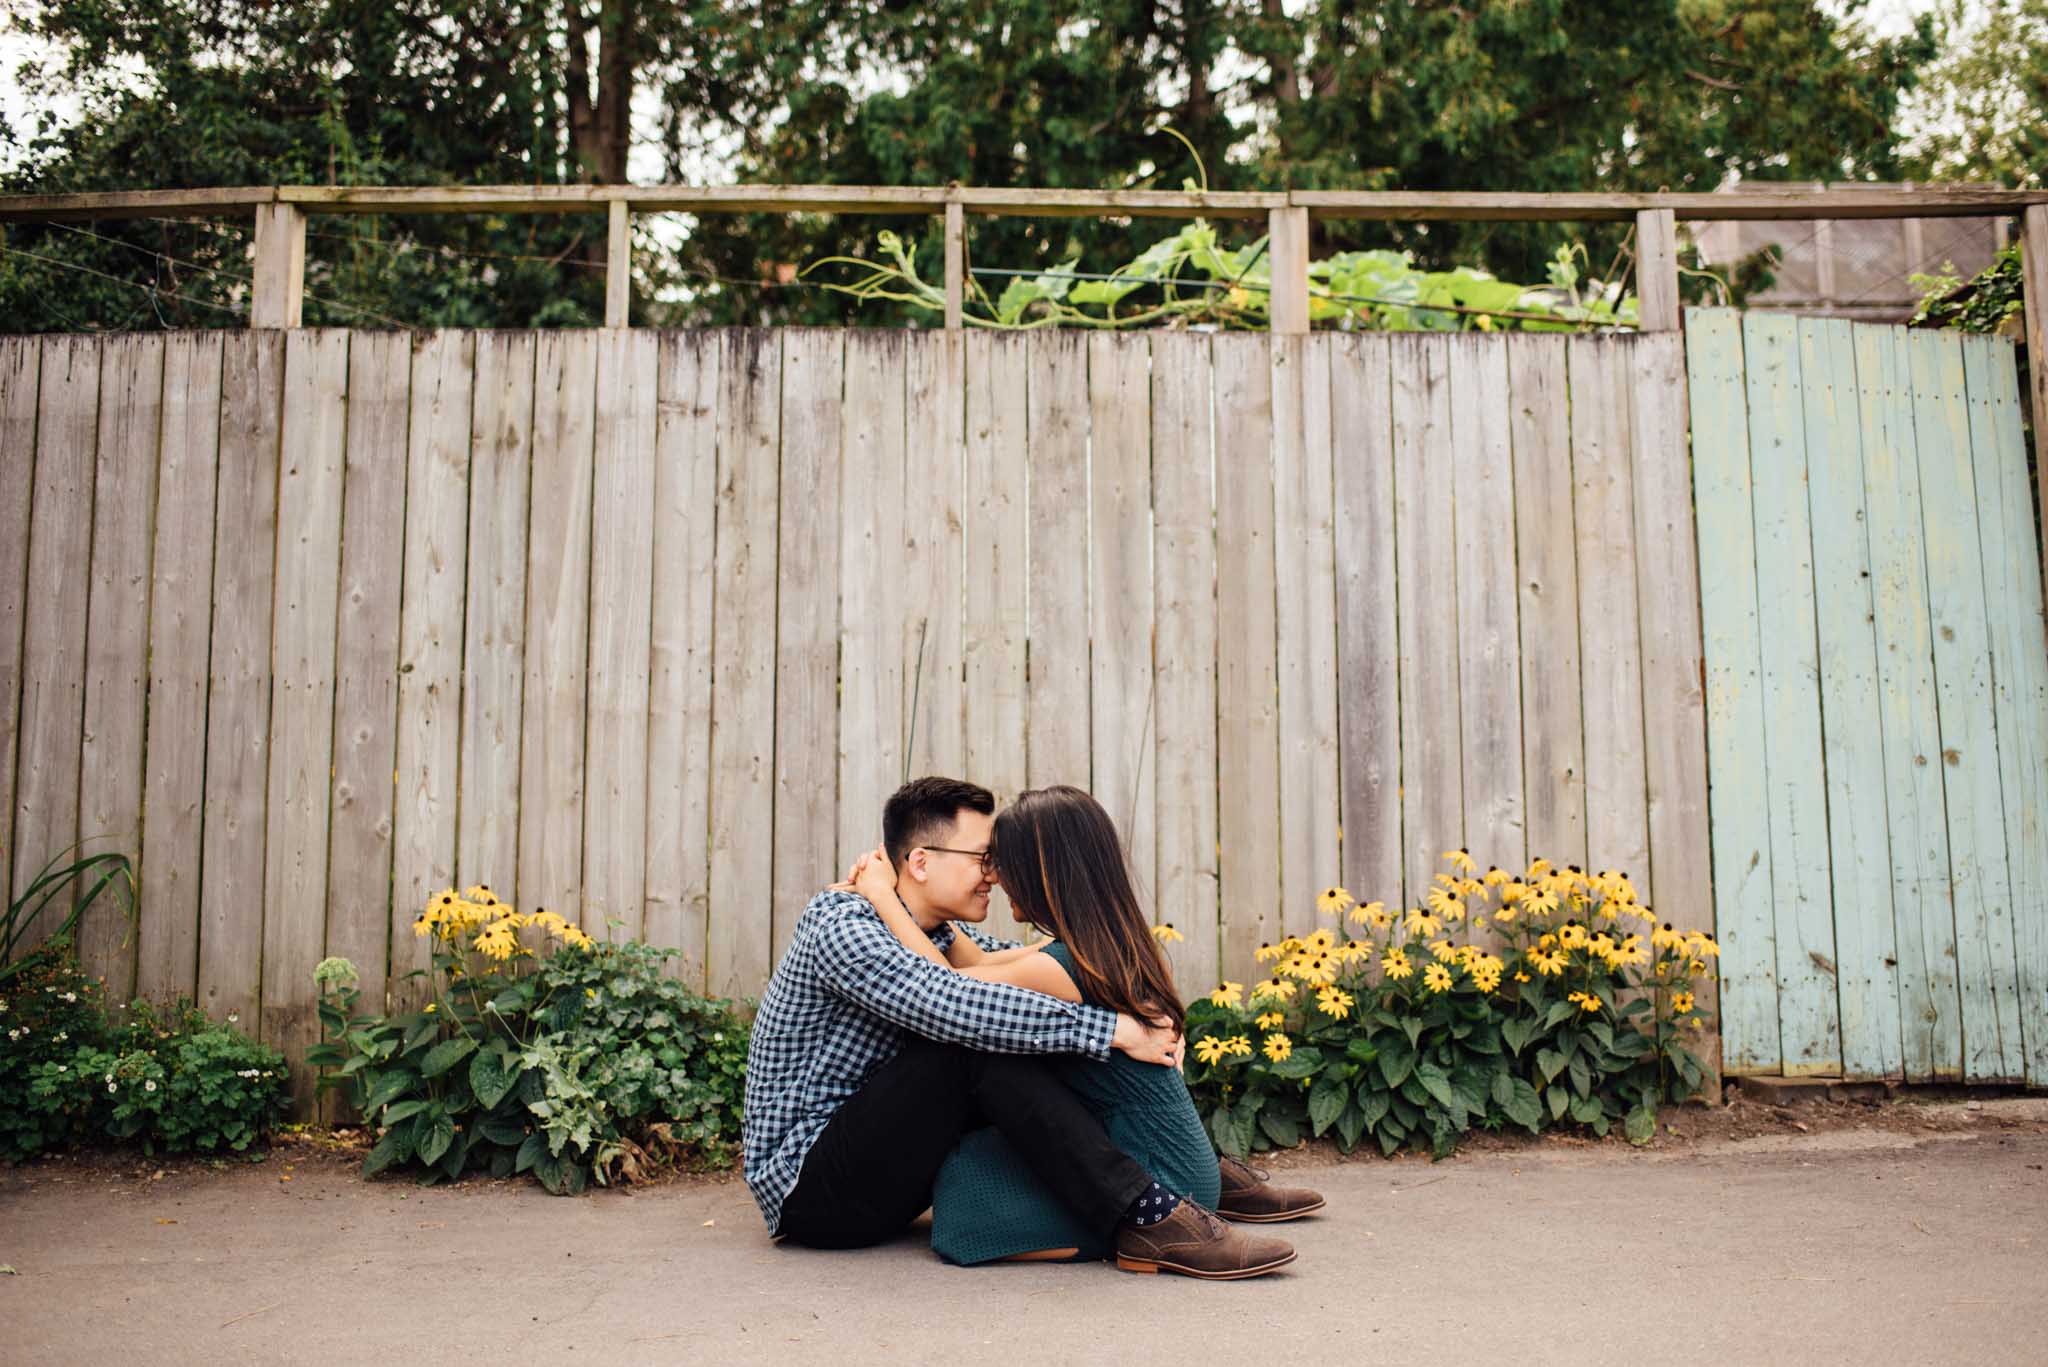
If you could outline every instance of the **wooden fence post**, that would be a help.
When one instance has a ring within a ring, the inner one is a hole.
[[[1676,243],[1675,213],[1669,209],[1650,209],[1637,212],[1636,250],[1639,309],[1639,332],[1677,331],[1680,326],[1680,301]]]
[[[631,228],[629,207],[623,199],[614,199],[609,202],[608,241],[606,264],[605,328],[621,328],[628,326],[631,282]]]
[[[253,293],[249,323],[254,328],[296,328],[301,326],[304,276],[305,236],[305,215],[296,204],[275,202],[256,205],[255,217]]]
[[[1298,334],[1310,331],[1308,278],[1309,220],[1307,207],[1291,206],[1269,210],[1269,251],[1271,258],[1271,290],[1269,308],[1269,326],[1274,334]]]
[[[2026,342],[2030,380],[2034,451],[2040,506],[2048,509],[2048,205],[2031,205],[2024,212],[2021,253]],[[2044,587],[2048,587],[2048,537],[2043,538]]]
[[[950,331],[962,330],[965,277],[964,206],[956,200],[946,203],[944,219],[944,327]]]

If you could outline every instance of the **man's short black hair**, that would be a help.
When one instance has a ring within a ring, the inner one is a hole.
[[[961,808],[992,816],[995,804],[992,792],[971,782],[943,777],[931,776],[914,779],[900,788],[886,801],[883,814],[883,843],[893,866],[899,868],[910,849],[944,838],[952,829]]]

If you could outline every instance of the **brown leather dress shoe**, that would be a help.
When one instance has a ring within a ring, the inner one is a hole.
[[[1241,1222],[1281,1222],[1296,1219],[1323,1208],[1327,1202],[1320,1193],[1304,1188],[1279,1187],[1269,1184],[1267,1173],[1226,1155],[1219,1157],[1221,1193],[1216,1212],[1226,1219]]]
[[[1225,1224],[1196,1203],[1183,1199],[1169,1217],[1146,1227],[1120,1226],[1116,1241],[1116,1265],[1123,1270],[1148,1274],[1170,1272],[1203,1279],[1242,1279],[1268,1274],[1294,1261],[1297,1255],[1290,1244],[1276,1238],[1249,1234]]]

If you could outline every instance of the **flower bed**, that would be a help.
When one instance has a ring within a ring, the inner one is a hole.
[[[432,940],[434,998],[417,1011],[391,1016],[359,1015],[354,966],[334,958],[320,964],[322,1041],[307,1058],[322,1069],[321,1088],[343,1087],[359,1112],[382,1133],[363,1165],[366,1174],[408,1167],[424,1185],[475,1170],[502,1177],[531,1171],[551,1192],[579,1193],[589,1181],[633,1180],[670,1163],[726,1166],[738,1141],[748,1031],[730,1003],[701,996],[661,971],[674,952],[636,943],[600,944],[552,912],[521,914],[481,886],[434,896],[415,923],[416,934]]]
[[[1649,1141],[1660,1104],[1693,1096],[1709,1076],[1683,1039],[1707,1028],[1697,993],[1719,951],[1710,937],[1660,924],[1622,871],[1587,874],[1537,859],[1520,874],[1478,869],[1467,852],[1450,852],[1423,905],[1400,914],[1334,887],[1319,897],[1319,912],[1337,925],[1260,948],[1257,957],[1273,974],[1250,988],[1228,981],[1190,1008],[1189,1086],[1219,1148],[1236,1156],[1331,1133],[1346,1153],[1369,1138],[1389,1155],[1409,1144],[1446,1156],[1469,1130],[1583,1125],[1604,1136],[1618,1122],[1633,1142]]]

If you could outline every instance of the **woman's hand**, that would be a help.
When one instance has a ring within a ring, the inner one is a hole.
[[[878,848],[859,857],[849,874],[848,880],[852,889],[873,903],[883,896],[894,892],[896,876],[883,848]]]

